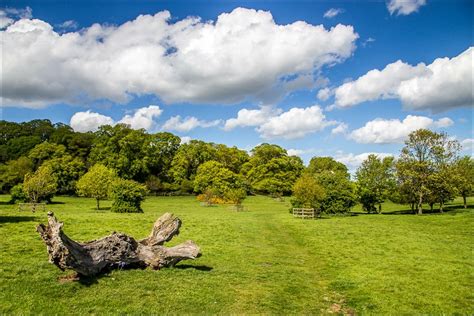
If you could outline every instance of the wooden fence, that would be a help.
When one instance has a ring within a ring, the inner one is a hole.
[[[317,216],[319,216],[319,211],[314,209],[315,208],[293,208],[292,211],[294,217],[296,217],[306,219],[313,219]]]

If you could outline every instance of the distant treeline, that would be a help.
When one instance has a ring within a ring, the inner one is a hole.
[[[75,132],[70,126],[61,123],[53,124],[48,120],[34,120],[29,122],[19,123],[0,121],[0,192],[6,193],[25,180],[24,176],[47,169],[56,182],[56,194],[77,194],[76,182],[95,165],[104,165],[122,179],[133,180],[146,185],[148,192],[158,195],[201,193],[211,193],[226,196],[231,200],[241,200],[246,193],[278,196],[294,194],[292,202],[294,206],[316,207],[327,213],[345,213],[359,201],[367,212],[380,212],[382,202],[387,199],[400,203],[406,203],[421,212],[422,203],[434,204],[439,202],[441,210],[444,203],[459,195],[465,198],[473,193],[474,163],[471,157],[459,157],[460,145],[445,134],[422,129],[411,133],[397,160],[392,157],[382,159],[372,155],[357,169],[355,181],[351,181],[347,166],[329,157],[313,157],[307,167],[299,157],[289,155],[281,146],[265,143],[257,146],[249,152],[235,147],[195,140],[182,144],[179,137],[168,132],[148,133],[143,129],[135,130],[124,124],[102,126],[95,132]]]

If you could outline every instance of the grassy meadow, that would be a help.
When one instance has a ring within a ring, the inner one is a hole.
[[[63,282],[63,277],[72,273],[61,271],[47,261],[46,247],[34,229],[39,222],[46,222],[46,212],[19,212],[14,205],[7,204],[8,196],[0,196],[0,314],[101,314],[105,313],[242,314],[321,314],[332,313],[385,314],[474,314],[474,308],[474,224],[473,199],[469,200],[471,209],[463,210],[458,200],[448,206],[444,214],[411,215],[407,206],[386,203],[382,215],[365,215],[356,206],[353,216],[324,217],[316,220],[295,219],[289,212],[289,198],[282,202],[263,196],[249,197],[244,201],[245,211],[236,213],[226,206],[202,207],[194,197],[149,197],[143,204],[144,214],[119,214],[108,211],[111,201],[102,201],[103,210],[95,211],[95,200],[84,198],[56,197],[53,204],[47,206],[64,224],[64,231],[74,240],[87,241],[119,231],[139,239],[148,235],[155,220],[164,212],[173,212],[183,220],[181,231],[168,245],[176,244],[191,239],[201,246],[203,256],[194,261],[183,261],[175,267],[161,270],[117,270],[93,279]]]

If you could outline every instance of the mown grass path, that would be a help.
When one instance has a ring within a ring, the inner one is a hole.
[[[107,210],[95,211],[93,199],[57,197],[56,201],[65,203],[47,206],[65,223],[65,232],[74,239],[84,241],[102,237],[115,230],[141,239],[148,234],[155,219],[169,210],[184,220],[181,232],[170,245],[192,238],[202,247],[203,256],[195,261],[182,263],[175,268],[158,271],[146,270],[120,270],[83,282],[58,282],[61,277],[68,274],[48,263],[45,247],[35,231],[35,224],[46,221],[45,214],[18,213],[11,205],[0,203],[0,314],[73,314],[96,313],[249,314],[325,314],[334,306],[346,312],[353,310],[360,314],[434,314],[473,314],[474,257],[473,210],[453,210],[441,215],[414,216],[410,215],[365,215],[307,220],[294,219],[288,212],[289,204],[264,197],[249,197],[245,202],[246,212],[235,212],[224,207],[201,207],[193,197],[152,197],[144,203],[145,214],[114,214]],[[386,205],[389,212],[400,210],[400,206]],[[102,206],[111,206],[107,200]]]

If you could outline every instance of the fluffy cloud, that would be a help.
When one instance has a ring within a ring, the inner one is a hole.
[[[11,8],[6,8],[0,9],[0,29],[3,29],[10,25],[14,23],[15,19],[30,19],[32,16],[32,9],[29,7],[27,7],[23,9]]]
[[[326,18],[332,18],[340,14],[340,13],[344,12],[344,10],[339,8],[332,8],[325,12],[323,17]]]
[[[307,108],[293,108],[276,116],[271,117],[262,125],[256,129],[264,139],[280,138],[289,139],[301,138],[310,133],[313,133],[321,130],[328,126],[336,124],[334,121],[327,121],[325,116],[319,106],[315,105]]]
[[[133,115],[126,115],[118,122],[128,124],[134,129],[138,129],[143,128],[149,130],[154,126],[154,119],[158,118],[163,112],[159,106],[153,105],[148,106],[150,107],[141,108],[135,111]]]
[[[408,115],[403,121],[396,119],[387,120],[379,118],[368,122],[362,127],[353,131],[349,135],[349,137],[357,142],[366,144],[371,143],[379,144],[396,143],[400,143],[404,141],[411,132],[421,128],[442,128],[450,126],[454,123],[451,119],[445,117],[436,121],[428,117]]]
[[[198,127],[206,128],[216,126],[221,123],[221,120],[207,121],[200,120],[194,117],[187,117],[183,119],[178,115],[173,117],[172,117],[166,121],[162,127],[163,130],[169,130],[183,132],[187,132]]]
[[[106,99],[125,104],[133,95],[148,94],[159,95],[165,102],[218,103],[236,103],[244,100],[273,101],[293,89],[317,85],[316,75],[323,66],[341,62],[352,55],[358,35],[354,31],[354,27],[340,24],[330,29],[300,21],[284,25],[276,24],[270,12],[239,8],[219,15],[216,21],[202,21],[196,16],[173,22],[169,11],[163,11],[153,15],[141,15],[134,20],[115,26],[95,24],[80,31],[58,34],[49,23],[36,19],[21,19],[10,25],[5,31],[1,31],[2,44],[1,57],[3,65],[1,76],[3,106],[39,107],[58,102],[74,103],[88,99]]]
[[[110,117],[102,115],[98,113],[93,112],[89,111],[83,112],[78,112],[73,115],[70,120],[70,125],[75,131],[79,132],[96,131],[100,126],[105,125],[113,125],[115,124],[114,120]]]
[[[335,135],[338,134],[345,134],[347,132],[348,126],[346,123],[339,123],[336,127],[331,130],[331,134]]]
[[[318,91],[317,98],[322,101],[326,101],[327,100],[332,96],[333,92],[334,91],[327,87]]]
[[[122,123],[129,124],[134,129],[139,129],[143,128],[149,130],[155,126],[155,119],[161,115],[162,111],[159,106],[153,105],[136,110],[133,115],[126,115],[116,123],[111,117],[89,111],[76,113],[71,117],[70,124],[73,129],[80,132],[95,131],[102,125],[114,125],[117,123]]]
[[[360,154],[354,155],[356,154],[350,153],[346,154],[342,152],[338,152],[334,158],[335,160],[345,164],[348,168],[351,173],[354,173],[358,167],[362,164],[363,161],[367,159],[369,155],[373,154],[383,159],[383,158],[395,155],[388,153],[386,153],[368,152]]]
[[[227,119],[224,126],[224,130],[228,131],[233,129],[237,127],[259,126],[265,123],[269,118],[279,114],[283,111],[280,109],[276,109],[271,106],[260,106],[260,108],[251,110],[245,108],[240,110],[239,111],[236,118]]]
[[[181,139],[180,144],[185,144],[189,143],[192,139],[192,138],[188,136],[184,136],[179,138]]]
[[[387,8],[392,16],[395,12],[398,15],[408,15],[414,12],[417,12],[420,7],[426,4],[426,0],[390,0],[387,4]]]
[[[451,58],[439,58],[427,66],[423,63],[413,66],[400,61],[388,65],[382,70],[373,70],[353,81],[345,83],[334,90],[335,102],[330,108],[339,108],[350,107],[362,102],[380,99],[399,98],[405,108],[411,110],[429,110],[433,112],[439,112],[458,107],[472,106],[472,96],[473,48],[471,47],[458,56]]]

